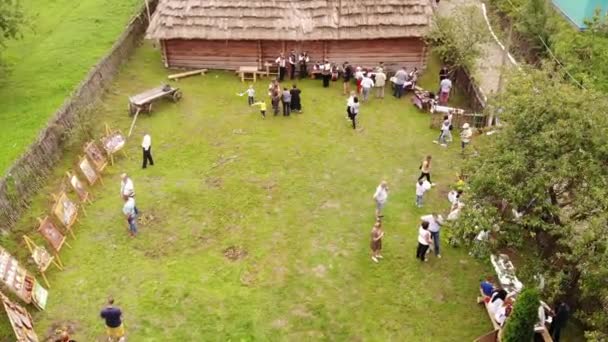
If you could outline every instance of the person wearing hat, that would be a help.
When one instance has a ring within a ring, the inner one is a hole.
[[[464,123],[462,127],[462,130],[460,134],[462,151],[464,152],[464,150],[469,143],[470,143],[472,135],[473,134],[469,124],[468,123]]]

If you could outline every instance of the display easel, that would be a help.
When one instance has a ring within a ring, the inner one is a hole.
[[[93,140],[84,145],[84,151],[86,155],[91,161],[97,171],[100,173],[104,170],[108,162],[106,156],[101,152],[99,148]]]
[[[71,248],[70,244],[65,240],[67,240],[64,234],[62,234],[47,216],[43,219],[38,219],[39,223],[39,227],[37,231],[41,234],[53,249],[55,253],[55,257],[61,266],[63,267],[63,263],[61,261],[59,257],[59,253],[64,244],[68,247]]]
[[[55,265],[59,270],[63,270],[62,266],[59,259],[53,256],[42,246],[37,245],[33,240],[26,235],[24,235],[23,238],[31,254],[32,258],[36,264],[48,288],[50,288],[50,285],[46,276],[45,271],[49,268],[51,264]]]
[[[31,315],[27,311],[26,309],[13,302],[1,292],[0,294],[0,298],[3,304],[3,306],[7,315],[13,331],[17,339],[16,342],[38,342],[39,340],[33,328],[33,323]]]
[[[91,204],[91,196],[89,192],[85,189],[83,184],[77,176],[68,171],[66,173],[68,180],[68,182],[71,186],[74,191],[78,196],[82,204],[87,203]]]
[[[106,135],[100,139],[103,147],[110,161],[111,165],[114,165],[114,154],[121,151],[124,156],[128,159],[128,156],[124,149],[126,143],[126,139],[123,133],[119,130],[111,130],[108,124],[105,122],[105,129]]]
[[[72,228],[78,217],[78,205],[69,199],[66,194],[62,190],[58,195],[52,194],[53,199],[55,200],[55,204],[53,206],[52,211],[55,216],[63,225],[66,229],[72,235],[74,239],[76,238],[72,230]]]
[[[86,156],[81,156],[79,160],[78,165],[80,170],[87,180],[90,186],[95,184],[98,180],[103,184],[103,180],[100,174],[96,170]]]

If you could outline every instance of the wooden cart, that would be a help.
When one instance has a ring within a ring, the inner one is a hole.
[[[179,88],[175,88],[169,85],[161,85],[161,86],[151,89],[139,94],[129,97],[129,103],[128,107],[130,115],[137,114],[140,112],[145,112],[150,113],[152,108],[152,103],[157,100],[165,97],[169,97],[175,102],[179,101],[182,97],[182,93]]]

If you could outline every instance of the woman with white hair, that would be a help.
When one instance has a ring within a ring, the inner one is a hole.
[[[466,147],[470,142],[473,134],[469,124],[468,123],[464,123],[462,127],[463,130],[462,130],[460,134],[461,140],[461,145],[463,153]]]

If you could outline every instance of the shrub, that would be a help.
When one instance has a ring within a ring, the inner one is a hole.
[[[533,340],[534,330],[534,326],[538,319],[539,295],[537,291],[528,287],[519,295],[517,300],[514,305],[513,310],[506,322],[506,325],[504,329],[502,341],[505,342],[527,342]]]

